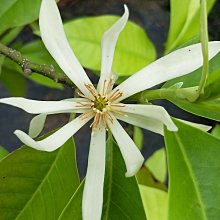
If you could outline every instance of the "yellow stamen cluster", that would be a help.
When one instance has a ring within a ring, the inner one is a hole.
[[[82,94],[83,93],[78,93],[79,96],[84,98],[90,101],[89,103],[78,103],[83,107],[91,108],[80,116],[82,120],[83,119],[84,119],[93,115],[94,115],[94,119],[90,127],[92,127],[93,131],[94,132],[100,125],[102,122],[106,130],[108,129],[107,122],[107,120],[113,122],[113,119],[111,115],[111,112],[116,112],[114,113],[122,114],[121,112],[111,108],[111,106],[117,107],[122,107],[122,105],[120,104],[114,104],[115,101],[122,96],[122,92],[118,90],[115,91],[112,95],[108,97],[108,94],[111,89],[113,85],[113,81],[111,80],[107,83],[106,79],[104,82],[102,93],[100,95],[92,84],[85,84],[86,89],[87,88],[91,95],[91,97],[88,97]]]

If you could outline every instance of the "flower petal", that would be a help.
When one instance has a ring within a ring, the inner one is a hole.
[[[47,115],[48,114],[40,114],[36,116],[31,120],[29,128],[29,132],[28,133],[31,138],[35,138],[36,137],[40,134],[44,127],[45,122]]]
[[[114,93],[115,91],[119,90],[123,93],[121,97],[116,101],[118,102],[134,94],[152,87],[156,85],[177,77],[185,75],[193,71],[202,66],[203,62],[201,45],[200,43],[183,48],[179,49],[157,60],[151,64],[142,69],[135,74],[130,77],[118,86],[112,91],[110,95]],[[215,56],[220,50],[220,41],[214,41],[208,43],[209,49],[209,59]]]
[[[91,219],[96,220],[100,220],[101,219],[103,199],[104,176],[105,172],[105,160],[106,154],[105,156],[106,142],[106,132],[104,126],[101,126],[99,130],[98,128],[93,135],[91,137],[90,147],[89,154],[88,162],[87,171],[84,188],[83,195],[82,210],[83,208],[83,219],[85,220],[89,220]]]
[[[124,13],[122,17],[112,26],[103,34],[101,46],[102,51],[101,56],[101,70],[100,77],[98,85],[98,90],[100,94],[102,90],[103,91],[104,82],[106,79],[107,83],[108,83],[112,76],[112,66],[116,44],[120,33],[124,28],[126,24],[128,19],[129,13],[128,9],[126,5],[124,5]]]
[[[209,131],[212,127],[213,126],[203,125],[205,124],[196,123],[180,119],[176,118],[175,119],[181,122],[191,126],[199,129],[200,130],[204,131],[205,132]]]
[[[115,107],[115,109],[122,112],[123,113],[131,113],[137,115],[137,116],[140,115],[150,119],[150,118],[159,121],[165,125],[166,125],[167,129],[171,131],[177,131],[178,129],[167,112],[163,107],[154,105],[135,104],[124,104],[123,107]]]
[[[47,151],[50,152],[55,150],[61,146],[73,135],[85,124],[92,118],[92,116],[85,119],[81,119],[80,116],[79,117],[70,122],[48,137],[42,140],[38,141],[33,140],[32,138],[25,133],[19,130],[17,130],[14,132],[17,137],[26,145],[35,149],[43,151]]]
[[[108,121],[108,126],[110,129],[116,141],[117,142],[126,165],[127,171],[125,175],[128,177],[133,176],[141,167],[144,161],[144,159],[139,150],[133,141],[120,124],[117,120],[114,115],[111,114],[112,119],[112,123],[111,121]]]
[[[83,107],[78,103],[71,100],[72,101],[40,101],[27,99],[20,97],[12,97],[10,98],[4,98],[0,99],[0,103],[11,105],[15,107],[17,107],[24,110],[25,111],[32,114],[51,113],[51,114],[69,112],[78,112],[79,109],[86,109]]]
[[[60,14],[55,1],[53,0],[43,0],[41,5],[39,19],[39,23],[41,35],[43,41],[47,49],[58,64],[65,73],[73,82],[80,90],[85,95],[89,95],[89,92],[85,86],[85,84],[92,84],[85,72],[75,55],[70,46],[67,39],[64,31]]]
[[[150,118],[139,115],[134,114],[130,113],[126,113],[126,115],[116,114],[114,114],[116,118],[129,124],[131,124],[138,127],[148,130],[161,135],[164,135],[164,124],[160,121]]]

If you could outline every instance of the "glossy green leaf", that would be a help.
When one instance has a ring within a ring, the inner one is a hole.
[[[26,25],[27,24],[32,22],[38,18],[40,5],[41,4],[41,0],[29,1],[31,0],[9,0],[11,1],[5,0],[1,0],[0,15],[0,33],[1,33],[9,28]]]
[[[161,182],[165,182],[167,170],[166,165],[166,153],[164,148],[161,148],[153,153],[147,160],[145,164],[153,174],[157,180],[158,179]]]
[[[79,185],[79,179],[76,164],[74,143],[71,139],[62,146],[62,147],[55,151],[50,153],[46,152],[38,151],[28,147],[23,147],[15,151],[0,162],[0,220],[13,220],[15,219],[20,220],[34,219],[47,220],[47,219],[56,220]]]
[[[42,42],[43,41],[38,40],[27,44],[23,47],[22,47],[20,51],[22,55],[31,61],[31,62],[39,64],[43,64],[52,65],[59,74],[60,74],[64,73],[62,71],[51,56],[47,51],[45,47]],[[50,79],[39,74],[35,73],[34,73],[30,76],[27,77],[30,78],[30,79],[42,85],[47,86],[53,88],[62,89],[63,87],[61,84],[57,83]]]
[[[195,37],[199,35],[200,19],[200,0],[184,0],[186,1],[178,0],[171,0],[171,8],[170,27],[168,37],[166,44],[166,49],[165,53],[168,53],[186,42]],[[213,6],[215,2],[215,0],[207,0],[207,8],[209,12]]]
[[[165,139],[168,157],[169,181],[169,203],[168,220],[175,220],[179,219],[190,220],[194,219],[197,220],[211,220],[220,218],[220,211],[219,206],[220,202],[220,198],[217,194],[220,180],[220,165],[219,161],[220,155],[220,140],[209,134],[175,120],[175,123],[180,130],[177,132],[172,132],[165,130]]]
[[[142,130],[138,127],[134,126],[134,131],[133,138],[135,143],[137,147],[141,150],[143,145],[143,137],[144,139]]]
[[[102,216],[102,220],[113,219],[132,219],[145,220],[146,218],[138,186],[137,182],[135,177],[126,178],[125,175],[126,170],[124,162],[117,145],[110,139],[107,143],[107,151],[105,177],[104,192],[104,196]],[[81,220],[82,218],[81,202],[82,200],[83,184],[82,183],[76,192],[72,197],[68,204],[65,208],[62,214],[59,218],[59,220]],[[72,214],[70,213],[72,209]]]
[[[142,185],[139,185],[139,187],[141,194],[142,199],[146,215],[148,220],[168,220],[167,216],[168,214],[168,193],[161,190],[146,186]]]
[[[0,160],[1,160],[6,156],[7,156],[9,152],[4,148],[1,146],[0,147]]]
[[[0,76],[0,80],[4,85],[6,89],[7,89],[11,96],[24,96],[26,91],[26,83],[25,79],[19,72],[12,68],[11,68],[5,64],[7,63],[6,61],[2,68],[2,73]]]
[[[64,24],[65,31],[69,40],[70,44],[79,60],[82,65],[87,68],[98,71],[100,70],[100,54],[101,50],[100,46],[103,33],[109,28],[110,28],[112,24],[118,20],[119,16],[100,16],[96,17],[89,17],[81,18],[68,22]],[[156,56],[155,48],[142,28],[133,22],[129,21],[124,29],[120,35],[117,43],[113,66],[113,72],[114,72],[121,76],[125,75],[129,75],[137,71],[145,66],[155,60]]]

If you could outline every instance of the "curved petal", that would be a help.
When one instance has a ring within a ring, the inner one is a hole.
[[[124,104],[123,107],[116,107],[114,108],[123,113],[131,113],[138,116],[139,115],[143,116],[150,119],[154,119],[161,122],[162,123],[166,126],[168,130],[173,131],[177,131],[178,129],[167,112],[163,107],[154,105],[135,104]]]
[[[101,126],[99,130],[98,128],[95,133],[91,136],[90,148],[89,153],[88,163],[86,176],[83,194],[82,208],[83,210],[83,220],[99,220],[101,219],[103,199],[104,176],[105,172],[105,160],[106,154],[105,156],[106,142],[106,132],[104,126]]]
[[[144,161],[144,159],[139,150],[133,141],[120,124],[117,120],[114,115],[111,114],[112,120],[113,121],[108,121],[108,126],[112,133],[116,141],[117,142],[126,165],[127,171],[125,175],[128,177],[133,176],[141,167]]]
[[[121,97],[116,101],[118,102],[134,94],[152,87],[156,85],[177,77],[185,75],[193,71],[202,66],[203,62],[201,45],[200,43],[183,48],[179,49],[157,60],[151,64],[142,69],[135,74],[130,77],[118,86],[112,91],[110,95],[114,93],[115,91],[119,90],[123,93]],[[220,41],[214,41],[208,43],[209,51],[209,59],[215,56],[220,50]]]
[[[85,109],[85,107],[84,107],[78,103],[71,100],[72,101],[40,101],[22,98],[23,97],[13,97],[9,98],[4,98],[0,99],[0,103],[11,105],[15,107],[17,107],[27,112],[32,114],[36,114],[47,113],[47,114],[52,113],[50,114],[69,112],[78,112],[79,109]]]
[[[33,140],[32,138],[25,133],[19,130],[17,130],[14,132],[17,137],[26,145],[33,148],[38,150],[50,152],[55,150],[61,146],[73,135],[85,124],[92,118],[92,116],[84,119],[81,119],[80,116],[79,117],[70,122],[48,137],[42,140],[38,141]]]
[[[116,118],[129,124],[131,124],[138,127],[148,130],[161,135],[164,135],[164,124],[160,121],[150,118],[145,117],[143,116],[130,113],[126,113],[126,115],[116,114],[114,114]]]
[[[85,84],[92,84],[81,65],[77,59],[69,44],[64,31],[60,14],[55,1],[53,0],[43,0],[41,5],[39,19],[39,23],[41,35],[43,41],[47,49],[58,64],[65,73],[73,82],[80,90],[85,95],[89,95],[89,92],[85,86]]]
[[[36,116],[31,120],[29,128],[29,132],[28,133],[31,138],[34,138],[38,136],[41,132],[43,130],[47,115],[48,114],[41,114]]]
[[[120,33],[124,28],[127,22],[129,14],[129,11],[126,5],[124,5],[124,13],[122,17],[112,26],[103,34],[101,46],[101,70],[100,77],[98,85],[98,89],[99,93],[102,93],[104,84],[105,79],[108,85],[112,76],[112,65],[114,57],[114,53],[117,41],[118,38]]]

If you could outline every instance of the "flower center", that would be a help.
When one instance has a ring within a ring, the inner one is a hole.
[[[92,106],[94,110],[99,110],[100,112],[104,112],[108,109],[105,109],[109,106],[109,102],[108,100],[105,96],[97,95],[99,96],[95,98],[92,102]]]

